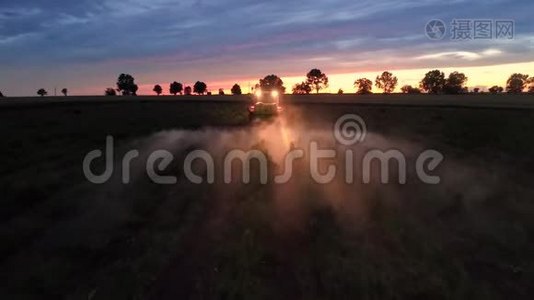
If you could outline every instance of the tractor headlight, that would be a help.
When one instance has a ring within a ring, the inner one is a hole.
[[[279,96],[279,92],[277,91],[272,91],[271,94],[271,96],[275,98]]]
[[[255,95],[257,98],[261,98],[262,94],[262,91],[258,89],[257,91],[256,89]]]

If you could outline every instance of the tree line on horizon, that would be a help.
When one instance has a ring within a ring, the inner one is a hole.
[[[468,80],[466,74],[454,71],[447,78],[444,73],[439,70],[432,70],[425,74],[424,78],[420,82],[419,87],[414,87],[410,85],[405,85],[400,89],[402,93],[409,94],[419,94],[423,92],[430,94],[465,94],[469,93],[468,89],[465,85]],[[527,89],[529,93],[534,93],[534,77],[518,73],[513,73],[506,82],[506,88],[498,86],[493,86],[487,90],[493,94],[502,93],[506,90],[509,93],[521,93]],[[312,69],[306,76],[306,80],[301,83],[297,84],[293,87],[293,94],[310,94],[313,89],[317,94],[321,90],[328,87],[328,76],[318,69]],[[384,71],[381,75],[377,76],[374,82],[375,86],[383,91],[384,94],[390,94],[395,90],[398,84],[398,78],[388,71]],[[357,90],[356,94],[372,94],[373,82],[367,78],[360,78],[354,81],[354,86]],[[480,88],[474,88],[473,93],[480,93]],[[343,94],[344,92],[341,88],[337,94]]]
[[[407,85],[400,88],[402,94],[418,94],[422,93],[435,94],[465,94],[470,93],[465,85],[469,78],[465,74],[456,71],[451,73],[447,76],[439,70],[432,70],[425,74],[418,87]],[[329,87],[329,77],[319,69],[312,69],[307,73],[304,81],[293,86],[292,94],[307,95],[313,92],[317,93]],[[527,89],[529,93],[534,93],[534,77],[518,73],[513,73],[506,82],[506,87],[494,86],[488,89],[489,93],[496,94],[505,92],[517,94],[523,92]],[[212,95],[208,90],[207,84],[198,80],[192,87],[188,86],[184,87],[182,83],[174,81],[169,86],[169,94],[174,95]],[[132,76],[128,74],[120,74],[117,83],[117,89],[107,88],[104,95],[115,96],[119,91],[123,95],[136,95],[138,88]],[[375,78],[374,85],[385,94],[393,93],[398,84],[398,78],[388,71],[384,72]],[[270,74],[261,79],[252,89],[277,90],[283,94],[287,91],[282,80],[278,75]],[[372,94],[373,82],[367,78],[359,78],[353,83],[357,94]],[[237,83],[231,89],[231,95],[242,95],[242,89]],[[157,83],[152,90],[159,96],[163,93],[163,87]],[[225,95],[224,89],[219,89],[218,94]],[[474,88],[473,93],[480,93],[480,88]],[[337,94],[343,94],[344,90],[340,89]]]
[[[465,74],[456,71],[451,73],[446,77],[444,73],[439,70],[432,70],[425,74],[418,87],[407,85],[400,87],[401,93],[408,94],[418,94],[422,93],[435,94],[465,94],[470,93],[465,85],[469,78]],[[328,76],[320,70],[315,68],[308,72],[304,81],[292,86],[292,94],[301,95],[308,95],[314,91],[318,94],[322,90],[328,88],[329,84]],[[488,89],[488,93],[496,94],[505,92],[516,94],[523,93],[526,89],[527,93],[534,93],[534,77],[519,73],[514,73],[508,79],[505,87],[499,86],[493,86]],[[124,96],[136,96],[139,88],[131,74],[120,74],[117,80],[116,88],[107,88],[104,93],[105,96],[116,96],[120,93]],[[169,95],[202,95],[206,94],[211,95],[205,82],[198,81],[192,86],[185,86],[179,82],[175,81],[169,84]],[[398,84],[398,78],[389,71],[385,71],[375,78],[374,86],[383,91],[384,94],[390,94],[395,90]],[[287,92],[282,79],[276,75],[272,74],[261,79],[252,89],[277,90],[282,93]],[[373,82],[367,78],[357,78],[354,83],[356,94],[372,94]],[[231,95],[241,95],[242,91],[240,86],[236,83],[231,89]],[[159,96],[163,93],[163,87],[157,83],[152,90]],[[49,93],[42,87],[36,94],[44,98]],[[68,89],[64,88],[60,91],[64,96],[68,96]],[[225,95],[224,89],[220,88],[218,92],[219,95]],[[480,88],[474,88],[472,93],[480,93]],[[337,93],[342,94],[345,92],[341,89]],[[0,90],[0,98],[4,96]]]

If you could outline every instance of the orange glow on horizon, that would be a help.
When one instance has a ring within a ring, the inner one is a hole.
[[[400,88],[405,85],[411,85],[417,88],[420,81],[429,70],[438,69],[445,73],[446,76],[454,71],[465,73],[468,78],[467,86],[471,89],[477,87],[486,90],[490,87],[496,85],[504,87],[509,76],[514,73],[520,73],[534,75],[534,62],[529,62],[525,63],[520,63],[486,66],[471,67],[427,68],[390,70],[398,79],[398,85],[395,92],[400,92]],[[333,73],[324,68],[323,71],[329,76],[329,87],[320,93],[337,93],[339,89],[343,89],[344,93],[354,93],[355,89],[353,85],[354,81],[359,78],[367,78],[374,82],[375,78],[384,71],[345,73]],[[232,87],[235,83],[239,84],[243,94],[251,93],[254,86],[262,76],[257,76],[257,78],[216,81],[206,81],[209,91],[216,95],[221,87],[225,92],[228,96]],[[286,89],[286,93],[290,94],[294,85],[305,80],[305,75],[299,76],[283,76],[283,74],[276,74],[282,77]],[[153,89],[154,84],[142,84],[140,87],[140,94],[145,95],[150,95],[154,94]],[[168,94],[168,85],[160,83],[164,90],[164,94]],[[381,93],[382,91],[373,86],[373,93]],[[184,87],[188,85],[194,85],[191,83],[185,83]]]

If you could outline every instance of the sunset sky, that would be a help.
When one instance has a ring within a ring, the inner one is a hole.
[[[67,87],[73,95],[101,95],[106,87],[114,87],[119,73],[131,73],[141,87],[140,94],[150,94],[154,84],[160,83],[167,95],[169,82],[176,81],[191,85],[198,80],[206,82],[210,90],[215,92],[220,88],[229,89],[233,83],[240,83],[245,91],[261,77],[273,73],[282,77],[288,90],[312,68],[319,68],[329,75],[331,84],[327,92],[335,92],[340,88],[352,93],[354,80],[361,77],[373,78],[384,70],[392,71],[399,79],[399,84],[417,84],[427,70],[438,68],[448,73],[456,69],[467,74],[469,87],[503,85],[510,73],[519,72],[534,75],[534,0],[451,0],[447,1],[425,0],[334,0],[318,1],[182,0],[124,0],[120,1],[100,0],[16,0],[2,0],[0,7],[0,90],[7,96],[35,95],[38,88],[46,88],[51,94],[55,88]],[[442,19],[449,28],[453,19],[515,20],[515,39],[468,40],[462,41],[452,40],[449,30],[443,40],[430,40],[425,34],[425,26],[431,19]]]

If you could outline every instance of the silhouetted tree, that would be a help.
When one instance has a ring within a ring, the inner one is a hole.
[[[39,96],[43,97],[47,95],[49,93],[44,89],[42,88],[38,90],[37,93]]]
[[[224,89],[220,88],[218,92],[219,95],[225,95]]]
[[[402,93],[409,94],[420,94],[421,92],[422,91],[418,88],[413,87],[410,85],[404,85],[401,89]]]
[[[301,82],[303,83],[297,84],[295,85],[292,90],[293,94],[305,95],[310,94],[310,93],[312,89],[310,85],[306,82]]]
[[[69,95],[68,94],[68,89],[67,88],[63,88],[61,91],[61,93],[65,96]]]
[[[420,84],[420,88],[425,91],[429,93],[436,94],[443,92],[443,89],[446,82],[444,73],[438,70],[434,70],[429,72],[428,72],[422,80]]]
[[[207,85],[203,82],[198,81],[194,84],[193,91],[193,92],[199,95],[203,95],[207,90]]]
[[[185,87],[184,92],[185,95],[191,95],[192,93],[192,88],[190,86],[186,86],[188,87]]]
[[[273,91],[271,90],[276,90],[283,94],[283,92],[284,94],[286,89],[283,85],[283,81],[277,76],[273,74],[274,75],[269,75],[259,80],[259,85],[262,90]]]
[[[516,73],[511,75],[507,81],[506,91],[509,93],[522,93],[525,88],[527,84],[529,79],[529,75],[519,74],[521,73]]]
[[[2,92],[0,90],[0,98],[3,98],[4,96]]]
[[[236,83],[233,87],[232,86],[231,93],[234,95],[241,95],[242,93],[241,87]]]
[[[117,90],[126,96],[129,95],[135,95],[137,91],[136,87],[138,88],[135,83],[135,80],[131,75],[127,74],[122,74],[118,77],[117,86]]]
[[[383,90],[385,94],[388,94],[394,91],[397,85],[398,81],[397,77],[393,76],[393,74],[387,71],[384,71],[381,75],[376,77],[375,84],[376,87]]]
[[[534,93],[534,77],[530,77],[532,78],[529,78],[528,82],[530,85],[528,89],[529,94],[530,93]]]
[[[465,74],[461,73],[454,71],[456,72],[452,72],[446,80],[445,84],[443,88],[443,92],[446,94],[460,94],[464,92],[464,85],[467,81],[468,79]]]
[[[312,69],[311,71],[307,73],[306,77],[307,77],[306,81],[307,85],[314,89],[318,94],[321,89],[328,87],[329,78],[320,70],[318,69]]]
[[[478,94],[480,92],[480,88],[474,88],[473,91],[474,94]]]
[[[177,94],[181,94],[183,90],[183,86],[182,84],[175,81],[176,82],[171,83],[169,87],[169,90],[170,94],[174,95],[175,97]]]
[[[116,90],[112,88],[107,88],[105,91],[105,96],[116,96],[117,94]]]
[[[137,84],[134,84],[131,88],[131,95],[133,96],[137,96],[137,94],[138,88],[139,88]]]
[[[504,88],[499,86],[495,86],[497,85],[494,86],[490,88],[489,87],[489,92],[493,94],[495,94],[502,93],[504,90]]]
[[[339,95],[345,94],[344,93],[343,89],[339,89],[337,93]]]
[[[154,86],[153,91],[158,95],[156,96],[160,96],[160,95],[163,91],[162,87],[158,84]]]
[[[366,78],[360,78],[362,79],[357,79],[354,83],[355,88],[356,87],[358,95],[359,94],[370,94],[372,89],[372,85],[373,85],[372,81]]]

